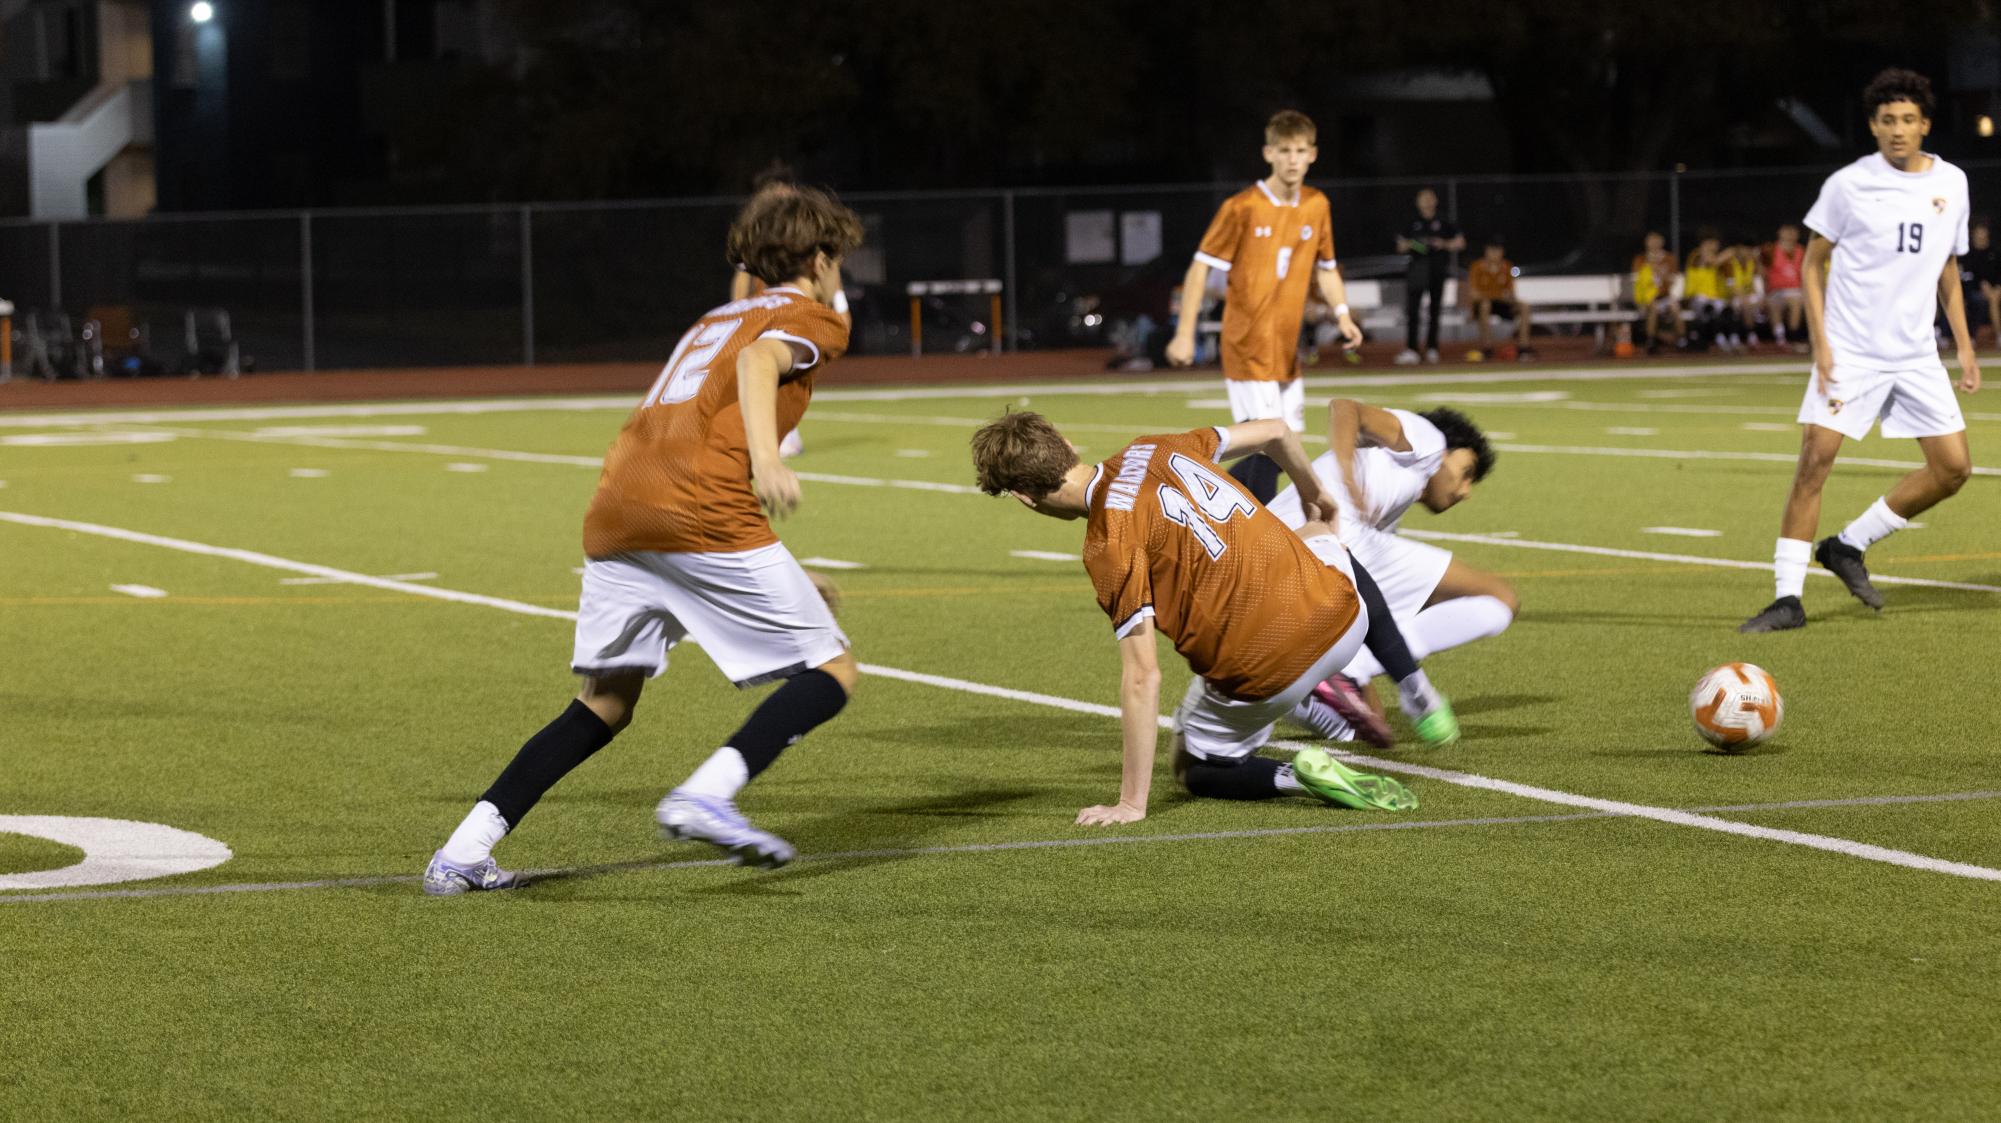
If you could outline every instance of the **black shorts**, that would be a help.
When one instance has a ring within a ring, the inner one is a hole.
[[[1493,315],[1499,318],[1511,320],[1517,319],[1519,310],[1517,303],[1513,300],[1502,298],[1483,302],[1488,305]]]

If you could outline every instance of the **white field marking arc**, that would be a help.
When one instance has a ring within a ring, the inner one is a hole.
[[[1699,556],[1640,551],[1566,543],[1558,543],[1482,534],[1468,534],[1402,529],[1400,533],[1422,540],[1450,541],[1584,554],[1633,560],[1644,560],[1739,569],[1770,571],[1772,564],[1768,561],[1747,561]],[[1876,582],[1992,593],[2001,593],[2001,586],[1896,576],[1872,573],[1871,580]],[[1809,569],[1808,573],[1831,578],[1836,575],[1821,569]]]
[[[1642,533],[1661,535],[1700,538],[1712,538],[1721,536],[1722,532],[1718,530],[1669,526],[1652,526],[1640,528]]]
[[[1125,845],[1253,839],[1276,837],[1600,821],[1631,817],[1600,811],[1583,811],[1542,815],[1429,820],[1398,820],[1155,835],[1091,835],[1058,839],[832,852],[800,855],[798,863],[897,857],[932,856]],[[377,875],[313,880],[0,895],[0,904],[41,903],[370,887],[421,882],[421,875]],[[1684,810],[1699,814],[1890,806],[2001,798],[2001,790],[1902,796],[1873,796],[1698,807]],[[618,863],[592,867],[520,871],[528,878],[580,878],[619,873],[734,867],[730,859],[697,859],[675,861]]]
[[[1604,430],[1608,435],[1629,436],[1659,436],[1660,429],[1652,427],[1612,426]]]
[[[329,471],[324,469],[299,467],[290,469],[288,475],[292,478],[310,479],[319,478],[324,478],[330,475]]]
[[[151,586],[139,584],[115,584],[109,586],[110,590],[116,592],[141,599],[157,599],[167,597],[168,593],[164,590]]]
[[[1010,556],[1024,559],[1057,562],[1081,562],[1081,555],[1061,552],[1036,550],[1010,550]]]
[[[279,437],[406,437],[427,435],[427,426],[417,425],[335,425],[331,426],[268,426],[256,430],[257,435]]]
[[[631,410],[642,388],[636,386],[632,394],[478,399],[377,403],[336,403],[284,406],[252,406],[54,413],[0,413],[0,428],[40,428],[81,425],[160,424],[217,421],[268,421],[415,416],[473,415],[510,412]],[[1334,376],[1309,373],[1311,383],[1321,386],[1407,386],[1534,382],[1611,382],[1705,378],[1732,379],[1743,376],[1797,371],[1799,365],[1770,363],[1729,366],[1683,366],[1636,369],[1596,368]],[[1120,396],[1133,394],[1214,393],[1215,376],[1190,376],[1184,380],[1170,381],[912,387],[890,390],[839,388],[816,391],[816,402],[887,401],[1035,396]]]
[[[1813,848],[1858,858],[1962,877],[2001,881],[2001,871],[1820,835],[1758,827],[1686,811],[1602,799],[1449,770],[1355,755],[1350,758],[1387,771],[1399,771],[1462,786],[1498,791],[1527,798]],[[0,511],[0,521],[72,531],[321,576],[349,576],[354,582],[457,603],[474,604],[532,616],[575,620],[575,613],[472,593],[385,580],[247,550],[215,546],[99,525]],[[1112,706],[878,665],[861,664],[864,674],[1100,716],[1119,717],[1119,710]],[[1156,718],[1164,728],[1172,724],[1168,714]],[[1281,747],[1302,747],[1296,743],[1278,742]]]
[[[1755,415],[1795,417],[1798,407],[1745,405],[1730,406],[1639,401],[1628,403],[1556,399],[1534,400],[1528,395],[1492,395],[1475,399],[1468,395],[1428,394],[1416,396],[1415,401],[1448,404],[1458,402],[1484,410],[1491,408],[1527,408],[1595,412],[1660,414],[1664,413],[1732,417]],[[1184,404],[1190,409],[1221,410],[1230,408],[1226,398],[1189,398]],[[1795,422],[1788,424],[1774,424],[1767,428],[1755,428],[1751,423],[1743,426],[1753,431],[1796,432],[1799,424]],[[1964,412],[1962,416],[1969,421],[2001,421],[2001,413]],[[1308,395],[1303,402],[1309,408],[1322,408],[1334,399],[1328,395]]]
[[[23,434],[0,437],[0,446],[15,447],[75,447],[164,443],[179,439],[175,434],[164,432],[100,430]]]
[[[132,482],[151,485],[171,482],[172,477],[167,475],[151,473],[139,473],[131,477]]]
[[[1500,443],[1495,446],[1499,451],[1530,454],[1580,455],[1681,460],[1726,460],[1768,462],[1794,464],[1798,458],[1796,453],[1745,451],[1683,450],[1623,447],[1564,446]],[[1902,461],[1842,456],[1838,462],[1843,465],[1913,470],[1924,466],[1922,462]],[[2001,476],[2001,468],[1976,466],[1972,470],[1975,475]]]
[[[345,579],[325,577],[295,577],[279,579],[279,584],[289,586],[340,584],[348,583]],[[440,575],[436,572],[416,572],[399,574],[383,575],[381,579],[395,581],[414,581],[435,579]]]
[[[48,889],[165,877],[212,868],[234,857],[228,845],[206,836],[156,823],[104,818],[0,815],[0,831],[54,841],[85,851],[81,861],[65,867],[14,874],[0,874],[0,890]]]
[[[866,568],[866,563],[814,556],[800,559],[799,564],[805,567],[834,570],[858,570]]]

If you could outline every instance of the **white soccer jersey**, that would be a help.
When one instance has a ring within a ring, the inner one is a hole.
[[[1402,410],[1389,410],[1400,421],[1409,452],[1379,447],[1357,448],[1354,465],[1369,511],[1356,512],[1334,453],[1324,453],[1311,462],[1315,474],[1339,506],[1343,528],[1352,525],[1388,532],[1394,530],[1409,506],[1421,496],[1431,477],[1437,472],[1447,451],[1445,438],[1438,428],[1420,415]],[[1288,525],[1296,528],[1304,522],[1296,490],[1290,486],[1269,504],[1269,509]]]
[[[1969,201],[1967,178],[1961,169],[1933,155],[1927,172],[1900,173],[1879,153],[1861,158],[1828,177],[1804,225],[1835,243],[1826,297],[1825,329],[1836,365],[1871,370],[1908,370],[1935,367],[1939,363],[1934,331],[1940,277],[1949,256],[1968,253]]]

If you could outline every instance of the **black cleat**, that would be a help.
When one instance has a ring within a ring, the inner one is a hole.
[[[1806,625],[1806,615],[1800,599],[1795,596],[1787,596],[1778,599],[1738,628],[1739,633],[1760,633],[1800,628]]]
[[[1829,536],[1816,545],[1815,558],[1824,568],[1838,577],[1850,593],[1870,608],[1880,612],[1884,603],[1881,595],[1871,583],[1863,558],[1863,553],[1844,542],[1837,536]]]

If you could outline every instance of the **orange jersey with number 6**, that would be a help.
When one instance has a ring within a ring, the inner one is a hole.
[[[776,432],[782,434],[796,427],[806,410],[818,370],[844,352],[848,342],[848,327],[833,310],[787,285],[711,310],[683,335],[666,366],[612,443],[584,521],[585,556],[597,559],[628,551],[695,552],[742,552],[778,541],[751,488],[747,439],[738,397],[736,361],[742,349],[758,339],[780,339],[807,353],[780,381],[776,398]]]
[[[1150,616],[1197,673],[1227,695],[1246,701],[1270,697],[1294,682],[1337,642],[1358,616],[1358,597],[1347,575],[1321,561],[1302,540],[1248,494],[1214,462],[1228,437],[1225,430],[1210,428],[1185,433],[1142,437],[1099,465],[1088,489],[1088,518],[1083,557],[1100,603],[1121,639]]]
[[[1195,258],[1211,268],[1228,271],[1221,337],[1222,367],[1226,380],[1289,381],[1298,375],[1298,340],[1311,277],[1316,270],[1336,267],[1329,202],[1322,192],[1302,185],[1296,204],[1282,203],[1262,181],[1225,201],[1206,232]]]

